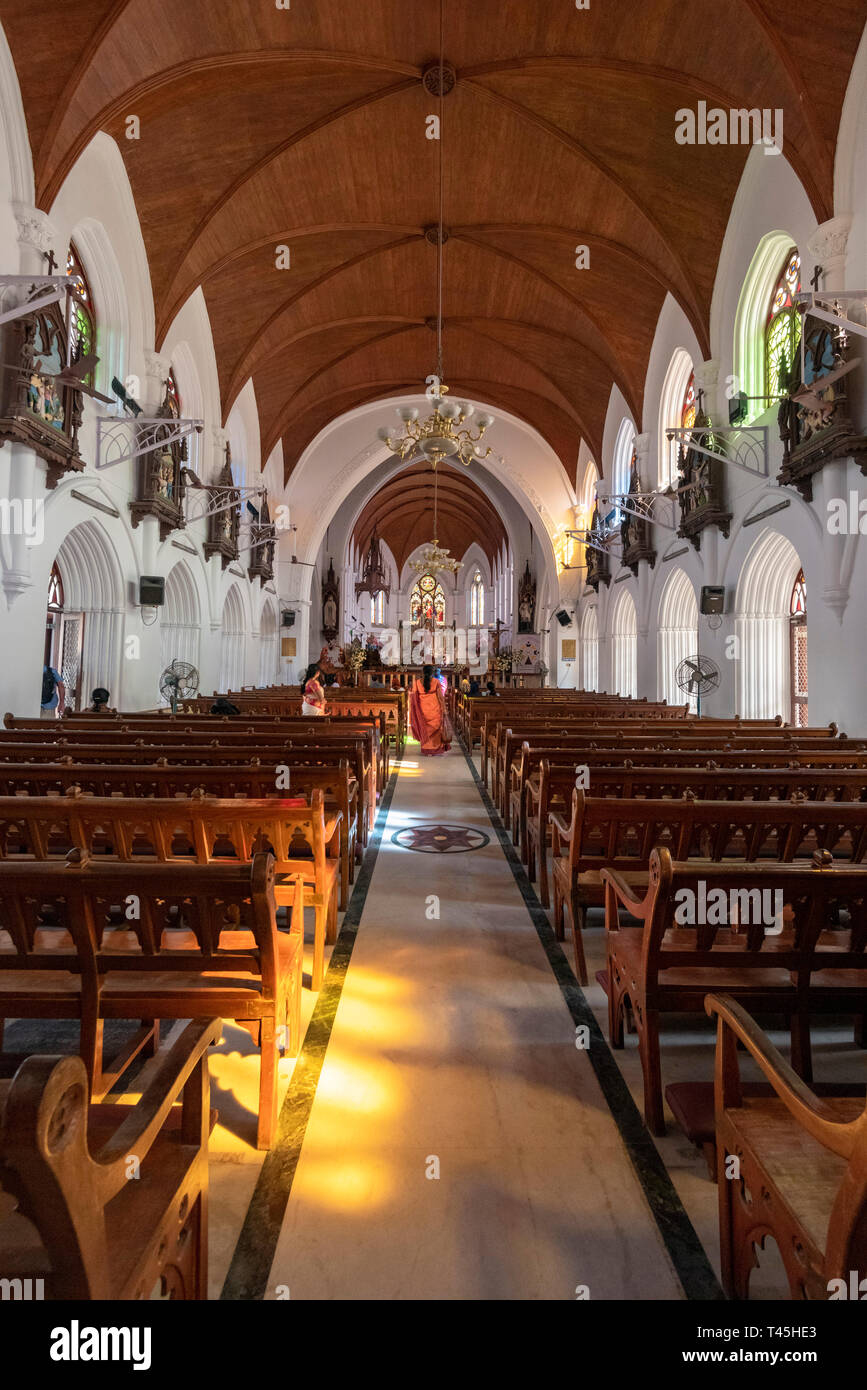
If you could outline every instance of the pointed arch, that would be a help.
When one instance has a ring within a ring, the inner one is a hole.
[[[233,583],[227,592],[223,607],[221,627],[221,647],[220,692],[239,691],[244,683],[246,654],[244,610],[240,589],[237,583]]]
[[[694,364],[691,356],[684,348],[678,347],[673,354],[664,381],[660,399],[658,429],[658,486],[665,489],[677,475],[678,442],[667,440],[667,431],[681,428],[683,423],[683,407],[690,380],[694,373]]]
[[[615,693],[632,698],[637,697],[637,614],[632,594],[625,587],[616,600],[612,614],[611,624],[612,680]]]
[[[186,662],[199,670],[201,621],[199,600],[194,579],[186,561],[180,561],[173,566],[166,579],[164,607],[161,612],[161,670],[165,670],[175,660]]]
[[[791,713],[791,674],[790,625],[792,593],[803,564],[790,539],[768,528],[758,538],[744,561],[737,588],[735,612],[738,643],[738,713],[745,718],[767,718],[779,715],[788,721]]]
[[[121,652],[125,609],[124,581],[118,560],[109,538],[98,521],[88,520],[74,527],[64,539],[57,552],[56,563],[63,587],[65,629],[60,669],[69,693],[77,695],[76,705],[79,709],[86,703],[92,689],[98,686],[106,687],[120,705]]]
[[[682,568],[677,568],[668,576],[660,601],[658,625],[658,681],[657,685],[658,697],[673,705],[683,705],[686,697],[676,683],[676,671],[680,662],[698,652],[698,607],[692,582]],[[691,709],[696,709],[696,696],[689,696]]]
[[[586,691],[598,691],[599,685],[598,620],[597,609],[594,605],[585,608],[580,627],[581,658],[580,687]]]
[[[767,233],[759,242],[743,284],[735,318],[733,363],[735,378],[740,390],[751,398],[747,403],[746,424],[758,418],[771,403],[763,400],[766,391],[765,336],[770,299],[786,256],[797,243],[790,233],[778,230]]]

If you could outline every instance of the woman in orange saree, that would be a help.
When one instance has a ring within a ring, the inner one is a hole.
[[[420,742],[422,755],[433,756],[448,752],[453,738],[453,733],[445,707],[441,683],[433,676],[433,667],[425,665],[422,678],[416,677],[410,696],[410,722],[413,735]]]

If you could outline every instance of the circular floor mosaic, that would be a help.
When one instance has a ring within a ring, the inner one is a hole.
[[[483,832],[472,827],[449,824],[426,824],[406,828],[396,831],[391,838],[393,843],[405,849],[428,853],[454,853],[471,851],[481,849],[489,843],[490,837]]]

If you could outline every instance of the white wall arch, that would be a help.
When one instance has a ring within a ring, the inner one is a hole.
[[[678,439],[669,441],[665,435],[668,430],[681,428],[683,405],[687,388],[694,369],[694,362],[689,352],[684,347],[677,347],[672,355],[662,388],[659,405],[657,437],[658,467],[657,485],[661,488],[667,487],[677,475]]]
[[[113,335],[100,367],[100,376],[109,371],[106,386],[115,372],[122,379],[131,373],[145,379],[144,353],[152,347],[154,335],[154,308],[148,261],[135,204],[124,162],[116,143],[104,132],[97,133],[70,170],[49,213],[57,232],[56,254],[61,261],[71,238],[75,238],[92,285],[99,315]]]
[[[245,678],[246,637],[247,625],[245,621],[244,606],[239,585],[233,582],[226,595],[222,611],[221,630],[221,642],[220,691],[238,690],[243,686]]]
[[[174,660],[185,662],[199,669],[200,659],[201,613],[195,581],[187,563],[181,560],[174,565],[166,579],[165,602],[161,615],[160,654],[161,670],[165,670]]]
[[[612,465],[612,489],[615,494],[625,494],[629,488],[632,458],[636,435],[634,424],[630,418],[624,417],[619,427],[615,443]]]
[[[746,718],[767,718],[779,715],[789,720],[791,696],[790,689],[789,618],[792,589],[802,564],[797,551],[787,536],[766,528],[752,546],[741,572],[736,594],[736,636],[738,640],[738,713]]]
[[[615,693],[628,697],[635,698],[637,694],[637,617],[634,598],[625,586],[615,600],[611,614],[611,641],[612,681]]]
[[[852,216],[848,240],[846,284],[858,288],[867,284],[867,181],[863,175],[867,164],[867,28],[865,28],[852,69],[841,116],[835,160],[835,211],[838,216]]]
[[[675,677],[678,663],[698,652],[698,607],[692,582],[682,568],[677,568],[668,576],[660,599],[657,634],[657,697],[673,705],[682,705],[686,698],[677,685]],[[697,701],[693,695],[690,699],[691,708],[695,709]]]
[[[93,689],[99,686],[107,688],[115,700],[119,699],[123,628],[126,606],[123,576],[113,547],[101,524],[93,520],[87,520],[74,527],[65,537],[56,554],[56,562],[63,582],[65,615],[81,614],[79,707],[85,706]]]
[[[775,230],[765,234],[758,245],[743,284],[734,325],[734,347],[733,351],[734,373],[741,390],[751,398],[748,403],[748,419],[752,420],[763,414],[773,403],[762,400],[765,390],[765,332],[772,292],[781,272],[786,254],[797,241],[789,232]]]
[[[599,691],[599,634],[597,608],[593,605],[585,608],[582,618],[580,632],[581,666],[579,681],[579,686],[586,691]]]
[[[262,688],[276,684],[279,680],[280,656],[280,640],[277,607],[275,600],[271,598],[266,598],[260,615],[259,640],[258,686]]]

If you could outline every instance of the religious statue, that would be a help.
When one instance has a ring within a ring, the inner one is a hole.
[[[536,591],[536,582],[530,571],[529,561],[527,561],[524,574],[520,583],[518,601],[518,633],[532,633],[535,629]]]
[[[645,560],[653,567],[657,554],[652,544],[650,521],[637,514],[642,508],[641,496],[642,486],[638,470],[637,454],[633,452],[628,493],[625,499],[620,529],[622,552],[622,564],[631,570],[637,578],[639,561]]]
[[[170,383],[166,380],[164,398],[155,415],[167,424],[141,427],[137,436],[142,451],[136,463],[138,477],[137,494],[130,504],[131,520],[135,528],[144,517],[155,517],[159,523],[160,540],[164,541],[173,531],[185,527],[183,469],[187,456],[187,442],[177,437],[178,431],[174,423],[177,418],[177,405],[170,389]]]
[[[52,490],[67,471],[79,472],[85,467],[78,450],[78,433],[82,418],[82,393],[71,384],[58,383],[58,379],[71,362],[70,338],[62,303],[29,310],[24,306],[21,316],[0,327],[0,442],[22,443],[35,452],[47,465],[46,486]],[[29,297],[38,301],[38,291],[34,286]]]
[[[851,416],[848,399],[848,367],[851,357],[849,338],[844,328],[811,319],[808,314],[804,324],[803,358],[804,368],[802,377],[800,352],[796,354],[790,368],[782,362],[780,379],[783,395],[778,414],[778,425],[783,448],[783,463],[777,480],[782,484],[794,485],[806,501],[813,501],[813,477],[832,459],[853,458],[867,475],[867,435],[856,427]]]
[[[329,558],[329,569],[322,583],[322,632],[327,639],[333,639],[337,636],[339,624],[339,581],[334,573],[333,560]]]
[[[710,526],[717,526],[727,539],[733,514],[726,508],[726,463],[721,454],[725,446],[723,440],[714,434],[710,420],[703,410],[703,391],[697,393],[698,404],[694,424],[686,450],[681,444],[678,466],[678,476],[680,519],[678,535],[691,541],[696,550],[700,549],[702,532]]]

